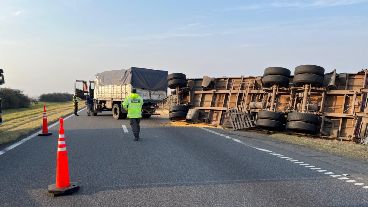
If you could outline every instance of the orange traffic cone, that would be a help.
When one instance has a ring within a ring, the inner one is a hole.
[[[51,133],[49,133],[48,130],[48,124],[46,111],[46,107],[44,104],[43,119],[42,133],[37,136],[49,136],[53,134]]]
[[[75,192],[79,190],[80,187],[75,183],[71,183],[70,181],[68,163],[68,156],[66,148],[66,142],[64,134],[64,125],[63,127],[64,122],[63,118],[60,118],[60,124],[59,135],[58,144],[57,155],[56,176],[56,183],[48,186],[48,192],[54,195],[54,196],[58,196],[70,194]]]

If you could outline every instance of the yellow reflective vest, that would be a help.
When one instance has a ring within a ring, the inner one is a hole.
[[[141,118],[142,116],[142,110],[143,100],[140,95],[139,95],[136,93],[132,93],[126,98],[122,104],[122,106],[128,113],[127,117],[130,118]]]

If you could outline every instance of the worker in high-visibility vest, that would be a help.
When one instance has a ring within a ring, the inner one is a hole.
[[[74,115],[79,116],[77,113],[78,111],[78,100],[76,95],[73,95],[74,110]]]
[[[132,89],[132,93],[126,98],[122,104],[122,107],[128,112],[127,116],[130,120],[130,124],[135,138],[134,140],[137,141],[139,140],[140,126],[140,120],[142,117],[142,111],[143,101],[142,97],[138,94],[137,93],[136,89]]]

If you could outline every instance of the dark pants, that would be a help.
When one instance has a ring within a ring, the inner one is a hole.
[[[74,114],[77,115],[78,109],[78,104],[74,104]]]
[[[130,120],[130,124],[135,138],[137,139],[139,138],[140,128],[140,118],[131,118]]]
[[[89,117],[92,111],[92,106],[93,108],[92,104],[87,104],[87,113]]]

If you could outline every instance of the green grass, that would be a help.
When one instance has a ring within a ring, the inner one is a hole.
[[[65,116],[72,113],[74,108],[72,102],[52,103],[48,102],[48,103],[39,102],[37,105],[33,105],[29,108],[3,110],[3,117],[4,123],[0,127],[0,144],[5,144],[26,136],[35,131],[41,129],[42,125],[42,119],[43,105],[46,104],[48,120],[49,123],[56,121],[61,117]],[[84,103],[80,101],[80,108],[84,107]]]

